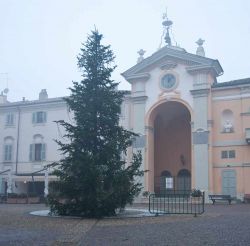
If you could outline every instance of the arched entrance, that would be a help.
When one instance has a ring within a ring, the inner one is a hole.
[[[152,128],[151,133],[148,134],[148,152],[147,159],[149,172],[148,177],[148,190],[158,193],[164,191],[190,190],[191,188],[191,164],[192,160],[191,147],[191,114],[189,109],[182,102],[176,101],[165,101],[157,106],[151,111],[148,122],[150,127]],[[166,172],[167,169],[168,175],[162,175]],[[172,188],[170,187],[172,182]],[[165,187],[162,187],[164,183]]]

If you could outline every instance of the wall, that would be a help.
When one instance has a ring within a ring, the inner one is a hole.
[[[232,169],[236,171],[237,185],[236,184],[238,198],[242,199],[245,194],[250,194],[250,147],[246,141],[245,129],[250,127],[250,91],[245,85],[240,86],[216,89],[213,89],[213,96],[212,100],[213,114],[213,159],[214,193],[222,193],[222,174],[223,170],[230,170]],[[222,112],[227,109],[231,110],[233,114],[233,132],[227,133],[223,133],[222,120]],[[221,152],[226,150],[235,150],[236,156],[233,158],[221,159]]]

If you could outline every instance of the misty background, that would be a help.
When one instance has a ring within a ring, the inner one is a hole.
[[[69,95],[68,87],[72,85],[72,80],[79,81],[81,73],[78,71],[76,58],[80,51],[81,46],[86,40],[88,34],[96,27],[104,36],[104,44],[110,44],[116,56],[115,61],[118,67],[112,77],[120,83],[119,89],[130,89],[130,85],[122,78],[121,73],[136,64],[138,56],[137,51],[142,48],[147,51],[144,57],[148,57],[159,48],[162,32],[162,16],[168,7],[168,18],[173,21],[173,35],[177,44],[188,52],[195,53],[197,46],[195,42],[200,38],[205,40],[204,46],[207,57],[219,60],[224,70],[224,75],[218,78],[218,82],[222,82],[250,77],[250,0],[209,0],[205,1],[191,0],[187,1],[179,0],[135,0],[70,0],[0,0],[0,93],[4,88],[9,87],[8,101],[21,101],[23,96],[28,100],[37,99],[40,90],[46,88],[50,97],[57,97]]]

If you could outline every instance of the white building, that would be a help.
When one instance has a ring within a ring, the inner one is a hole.
[[[11,192],[34,192],[34,183],[31,182],[33,177],[35,184],[35,191],[43,195],[44,189],[44,183],[46,171],[37,172],[43,169],[46,165],[50,164],[60,159],[60,154],[57,143],[53,140],[61,140],[65,130],[54,121],[61,120],[70,121],[71,119],[66,103],[62,98],[48,98],[46,90],[42,90],[38,100],[30,101],[25,100],[11,103],[7,101],[7,95],[0,95],[0,171],[1,175],[0,188],[0,193]],[[32,173],[34,173],[32,178]]]

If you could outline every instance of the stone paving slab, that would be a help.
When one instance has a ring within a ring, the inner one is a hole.
[[[62,245],[144,245],[195,245],[250,245],[250,204],[239,204],[231,205],[223,204],[206,206],[206,213],[195,218],[191,215],[172,215],[153,217],[129,218],[114,218],[98,220],[92,219],[77,219],[42,217],[29,215],[29,212],[37,210],[43,210],[47,208],[43,205],[28,205],[0,204],[0,246],[17,245],[51,245],[55,246]],[[138,208],[147,208],[143,205]]]

